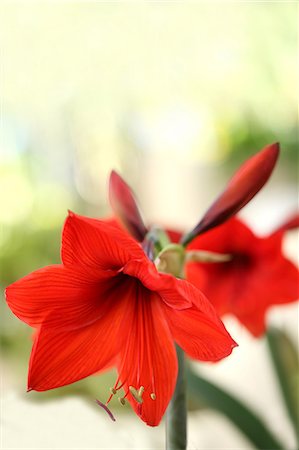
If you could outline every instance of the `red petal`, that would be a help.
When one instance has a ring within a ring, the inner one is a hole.
[[[110,176],[109,187],[109,197],[110,203],[115,214],[122,222],[133,237],[141,242],[144,238],[147,232],[147,230],[142,219],[135,197],[132,191],[125,181],[114,171],[112,171]]]
[[[166,231],[168,235],[171,242],[174,243],[179,243],[182,237],[183,233],[172,229],[167,229]]]
[[[222,253],[246,253],[252,249],[252,246],[256,247],[256,237],[249,227],[237,217],[233,217],[225,223],[215,229],[212,229],[194,239],[187,247],[188,250],[204,250]],[[220,265],[218,264],[207,264],[212,267]]]
[[[296,301],[299,297],[299,272],[297,267],[283,255],[281,247],[281,235],[274,234],[266,238],[257,240],[259,242],[255,265],[252,269],[251,274],[251,280],[252,290],[257,298],[257,306],[264,307],[265,310],[275,304],[282,304]]]
[[[250,278],[250,273],[246,265],[239,265],[229,261],[227,262],[210,264],[190,263],[186,265],[186,275],[188,280],[204,293],[213,305],[220,316],[228,312],[232,312],[234,300],[246,295],[246,286],[248,275]],[[204,250],[226,254],[237,255],[248,255],[248,257],[253,258],[257,247],[257,240],[253,233],[246,225],[236,218],[232,218],[228,222],[197,237],[188,245],[188,249],[200,250]]]
[[[254,337],[258,338],[262,336],[266,331],[266,323],[265,319],[266,311],[265,309],[262,309],[254,311],[254,320],[253,317],[252,311],[244,311],[244,313],[238,315],[238,319],[249,331]]]
[[[99,220],[101,222],[105,222],[107,224],[123,231],[125,231],[122,225],[118,219],[116,217],[112,216],[104,219],[92,219],[91,218],[92,224],[94,220]]]
[[[188,308],[192,305],[193,301],[201,302],[203,297],[202,293],[195,288],[195,287],[185,280],[175,278],[171,275],[161,273],[160,276],[161,283],[157,291],[161,297],[165,304],[176,310],[180,310]]]
[[[62,238],[62,248],[61,252],[62,260],[65,265],[71,265],[76,264],[89,267],[96,270],[99,268],[111,270],[120,268],[127,262],[132,259],[146,258],[144,253],[139,244],[123,231],[102,221],[83,217],[71,212],[65,222]]]
[[[275,266],[273,264],[272,270],[268,271],[269,288],[269,296],[272,300],[273,304],[282,304],[287,303],[298,300],[299,296],[299,272],[296,266],[290,261],[284,258],[281,262]]]
[[[44,326],[53,328],[62,326],[70,329],[82,327],[96,320],[105,312],[113,294],[113,288],[115,281],[110,279],[112,272],[97,271],[97,277],[92,277],[79,268],[71,268],[60,265],[53,265],[36,271],[21,279],[6,288],[6,296],[7,302],[13,313],[23,321],[31,326],[37,326],[41,324]]]
[[[110,365],[118,352],[121,343],[120,336],[120,328],[123,322],[124,313],[128,307],[127,302],[127,298],[119,298],[119,296],[100,319],[89,325],[79,329],[74,330],[64,329],[48,329],[42,326],[35,340],[31,355],[28,379],[28,388],[40,391],[51,389],[75,382],[92,374],[96,373]]]
[[[189,307],[193,304],[191,298],[194,293],[194,287],[189,283],[184,280],[178,279],[171,275],[164,273],[159,273],[153,263],[148,260],[143,261],[137,260],[133,260],[126,264],[123,269],[123,273],[139,279],[146,288],[159,294],[164,302],[173,308],[178,309],[184,309]]]
[[[128,325],[123,331],[123,340],[125,344],[122,350],[118,366],[121,380],[126,392],[132,385],[137,391],[142,386],[144,387],[143,400],[142,404],[137,403],[133,396],[129,393],[127,397],[135,411],[148,425],[155,426],[159,424],[174,391],[177,374],[177,361],[175,348],[161,305],[159,297],[137,284],[136,291],[132,293],[131,302],[127,311],[127,321]],[[155,394],[156,400],[151,399],[151,394]]]
[[[264,185],[269,178],[275,166],[279,153],[279,144],[276,143],[265,147],[264,149],[249,159],[242,165],[229,182],[225,190],[211,206],[197,226],[189,233],[184,237],[183,241],[185,245],[198,235],[203,233],[212,228],[221,224],[235,214],[251,200]]]
[[[296,213],[281,225],[279,226],[275,232],[276,233],[284,232],[287,231],[298,228],[299,226],[299,214],[297,213]]]
[[[191,357],[199,360],[208,361],[217,361],[227,356],[231,353],[233,348],[237,345],[231,337],[220,320],[209,302],[198,290],[194,288],[194,292],[198,293],[194,299],[196,303],[190,308],[179,311],[165,305],[165,315],[169,324],[170,329],[174,339],[178,344]]]
[[[103,222],[110,226],[112,226],[115,228],[116,228],[127,235],[127,230],[124,226],[119,219],[114,216],[109,216],[111,217],[105,218],[97,219],[85,217],[85,220],[89,221],[90,219],[91,224],[95,224],[97,222],[103,223],[101,222]]]
[[[249,291],[247,294],[247,302],[243,303],[246,298],[244,296],[240,298],[236,308],[236,315],[240,321],[255,337],[260,337],[266,332],[266,318],[267,312],[273,305],[280,305],[293,302],[299,300],[299,270],[289,261],[282,257],[280,258],[273,255],[274,263],[264,261],[264,271],[262,272],[255,270],[247,283]]]
[[[220,268],[220,264],[206,264],[192,263],[187,266],[186,274],[187,272],[187,279],[205,294],[216,310],[219,316],[222,316],[233,309],[231,304],[232,300],[238,292],[244,292],[244,282],[236,283],[236,279],[233,274]]]
[[[207,264],[192,263],[187,265],[187,278],[206,294],[215,307],[219,315],[229,313],[233,314],[257,337],[265,332],[265,316],[268,309],[273,305],[295,301],[299,297],[298,292],[299,280],[297,268],[283,256],[281,248],[282,233],[275,233],[266,238],[257,238],[244,223],[234,218],[221,226],[195,239],[187,248],[215,251],[232,254],[236,258],[225,263]]]

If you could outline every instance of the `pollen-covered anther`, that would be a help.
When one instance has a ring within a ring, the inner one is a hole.
[[[144,387],[142,386],[140,387],[138,391],[137,390],[137,389],[132,386],[129,386],[129,390],[131,394],[136,401],[137,403],[142,404],[143,402],[142,396],[144,391]]]
[[[138,394],[141,398],[142,396],[144,391],[144,387],[142,386],[141,386],[138,391]]]
[[[114,387],[110,387],[110,389],[109,390],[112,395],[115,395],[117,391],[116,390]]]
[[[150,396],[152,400],[156,400],[156,394],[155,393],[151,393]]]
[[[119,403],[123,406],[127,403],[126,402],[125,398],[121,397],[118,398]]]

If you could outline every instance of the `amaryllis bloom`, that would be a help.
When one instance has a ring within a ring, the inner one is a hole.
[[[260,336],[266,331],[265,318],[268,309],[273,305],[288,303],[297,300],[299,296],[299,281],[298,270],[293,263],[284,256],[282,250],[282,239],[287,230],[298,226],[298,215],[280,227],[273,233],[265,237],[257,237],[248,226],[239,219],[234,218],[217,228],[211,230],[195,239],[187,246],[187,250],[204,250],[231,255],[231,259],[225,262],[212,264],[206,263],[189,263],[186,267],[187,279],[204,292],[212,303],[219,315],[232,314],[238,318],[254,336]],[[172,234],[173,239],[177,238],[177,234]]]
[[[44,391],[72,383],[112,366],[117,366],[118,377],[109,393],[119,396],[121,404],[127,398],[137,414],[149,425],[158,425],[174,392],[177,374],[177,360],[174,341],[191,357],[203,361],[216,361],[230,354],[235,344],[209,302],[201,292],[190,283],[167,274],[159,273],[137,242],[123,231],[102,221],[87,218],[70,213],[65,223],[62,239],[62,264],[49,266],[34,272],[9,286],[5,291],[8,305],[16,316],[37,330],[31,355],[28,379],[28,390]],[[107,390],[107,404],[110,398]],[[122,387],[124,394],[119,394]]]

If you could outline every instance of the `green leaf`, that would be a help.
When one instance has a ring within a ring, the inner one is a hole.
[[[271,357],[276,373],[287,411],[297,437],[297,441],[299,444],[299,400],[298,357],[296,349],[289,337],[282,331],[271,326],[268,330],[266,335]]]
[[[272,434],[260,418],[239,400],[232,395],[226,392],[221,388],[213,384],[194,372],[189,368],[187,375],[187,383],[188,389],[192,396],[192,399],[201,403],[204,402],[206,406],[210,407],[223,414],[235,424],[238,428],[251,442],[257,449],[270,450],[282,450],[284,447]]]

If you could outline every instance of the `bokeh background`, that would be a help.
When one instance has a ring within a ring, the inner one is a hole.
[[[45,265],[59,262],[60,235],[67,209],[95,217],[111,215],[107,199],[107,179],[111,170],[116,168],[134,188],[148,222],[185,229],[194,225],[240,163],[268,143],[280,141],[282,149],[279,165],[269,183],[241,214],[260,234],[270,231],[297,207],[297,187],[296,172],[298,144],[297,109],[297,2],[60,2],[26,2],[1,2],[1,103],[2,107],[0,166],[0,254],[1,288],[33,270]],[[3,301],[1,305],[1,449],[164,448],[164,428],[149,429],[128,410],[113,405],[118,421],[114,425],[94,403],[94,398],[105,399],[114,374],[92,377],[70,386],[47,393],[26,393],[26,374],[31,345],[31,330],[12,315]],[[228,359],[216,365],[202,364],[196,367],[216,382],[248,403],[285,443],[288,449],[295,449],[295,441],[272,369],[264,340],[254,340],[233,318],[226,318],[226,325],[240,345]],[[223,416],[213,411],[190,404],[189,449],[252,449],[251,445]],[[298,336],[298,306],[293,304],[274,308],[269,312],[268,321],[277,325],[296,343]],[[291,232],[285,242],[285,249],[290,258],[296,259],[297,235]]]

